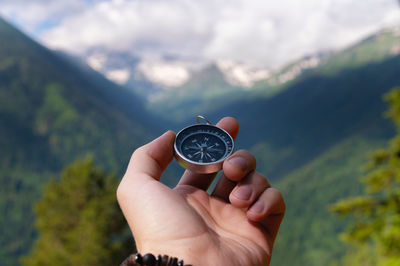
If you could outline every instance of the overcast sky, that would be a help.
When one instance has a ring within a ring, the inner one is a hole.
[[[62,49],[77,54],[84,54],[89,48],[100,47],[110,50],[127,51],[147,57],[175,56],[203,61],[225,59],[253,63],[271,68],[279,66],[297,58],[320,51],[342,48],[384,27],[396,25],[400,25],[400,9],[397,0],[365,0],[361,1],[347,0],[203,0],[45,0],[0,0],[0,13],[8,20],[50,48]]]

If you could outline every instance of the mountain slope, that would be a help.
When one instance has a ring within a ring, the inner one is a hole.
[[[232,101],[231,96],[235,99],[239,99],[239,95],[246,94],[242,88],[230,85],[225,79],[224,75],[216,65],[213,64],[197,72],[192,73],[192,77],[185,83],[179,87],[163,93],[159,97],[152,100],[147,104],[148,109],[156,113],[163,118],[172,122],[182,122],[189,117],[193,119],[199,114],[204,113],[204,109],[210,111],[220,107],[217,103]]]
[[[350,195],[358,195],[362,193],[363,188],[358,178],[363,175],[363,167],[368,161],[368,155],[375,150],[384,146],[385,140],[365,137],[361,135],[355,135],[341,141],[309,163],[285,176],[276,186],[283,192],[287,207],[286,215],[276,245],[272,265],[341,265],[341,259],[346,252],[348,247],[340,241],[338,235],[344,231],[348,220],[329,212],[328,206],[334,203],[340,198],[346,198]]]
[[[273,73],[266,79],[256,82],[254,86],[249,88],[245,88],[238,86],[232,86],[227,83],[223,74],[217,67],[213,66],[193,74],[192,78],[179,89],[174,89],[165,93],[163,97],[150,103],[149,107],[162,115],[173,113],[172,120],[180,122],[190,120],[197,114],[213,113],[217,110],[225,109],[233,103],[240,101],[247,101],[252,102],[256,99],[264,99],[272,97],[308,78],[314,76],[335,77],[345,70],[349,71],[370,64],[376,64],[400,54],[400,28],[389,28],[381,31],[345,49],[334,52],[311,55],[291,63],[279,70]]]
[[[216,112],[207,115],[212,121],[224,114],[228,114],[238,118],[242,130],[238,140],[240,145],[253,149],[259,156],[262,168],[272,179],[276,180],[292,170],[311,160],[341,139],[363,130],[367,134],[375,136],[389,136],[392,132],[390,122],[383,119],[382,114],[385,109],[385,104],[381,98],[383,94],[400,83],[400,77],[397,70],[400,66],[400,56],[396,56],[381,63],[371,64],[355,69],[343,71],[334,76],[316,73],[294,83],[286,89],[273,97],[238,101]]]
[[[155,119],[144,110],[143,105],[133,94],[115,85],[89,69],[83,71],[81,67],[74,65],[28,38],[23,34],[0,19],[0,181],[0,212],[1,216],[0,225],[0,260],[2,265],[17,265],[17,258],[29,249],[35,234],[32,227],[33,223],[32,204],[41,193],[42,185],[55,175],[64,165],[76,159],[92,155],[103,168],[121,174],[133,149],[150,139],[158,132],[158,127],[151,123]]]
[[[338,240],[338,235],[347,224],[347,220],[341,220],[328,212],[328,205],[340,199],[360,193],[359,177],[362,173],[361,168],[367,159],[366,154],[383,145],[395,133],[392,124],[382,117],[387,107],[382,98],[383,94],[400,84],[400,56],[392,56],[380,61],[329,73],[317,70],[293,81],[287,88],[268,98],[246,99],[236,102],[214,113],[205,114],[212,121],[223,115],[231,115],[238,118],[241,128],[237,142],[239,148],[251,149],[258,159],[258,169],[265,174],[283,192],[287,205],[287,215],[281,229],[274,255],[273,265],[331,265],[337,265],[346,250],[346,246]]]

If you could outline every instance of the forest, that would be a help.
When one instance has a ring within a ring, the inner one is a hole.
[[[201,113],[214,123],[224,116],[236,117],[240,124],[240,132],[236,143],[237,149],[247,149],[257,156],[258,168],[283,193],[287,207],[287,213],[278,236],[271,265],[400,265],[400,160],[399,156],[400,102],[400,55],[391,53],[393,45],[400,43],[400,37],[390,31],[380,32],[344,50],[331,55],[317,68],[305,71],[291,81],[276,85],[266,82],[258,82],[250,92],[228,87],[213,68],[187,84],[182,85],[182,93],[168,96],[152,105],[133,92],[110,81],[83,63],[59,52],[48,50],[0,18],[0,229],[0,260],[2,265],[116,265],[135,249],[135,245],[115,198],[116,187],[134,150],[169,129],[176,131],[195,122],[195,114]],[[173,188],[183,171],[174,161],[161,181]],[[200,99],[198,87],[208,86],[211,90]]]

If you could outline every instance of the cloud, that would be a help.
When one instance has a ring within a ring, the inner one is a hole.
[[[56,1],[52,0],[0,0],[0,15],[2,15],[10,20],[24,31],[36,37],[45,30],[57,25],[63,19],[67,17],[72,16],[86,9],[88,6],[86,2],[81,0]]]
[[[209,58],[229,58],[237,60],[248,60],[253,62],[272,66],[281,64],[302,56],[324,50],[338,49],[350,44],[386,25],[392,25],[399,22],[400,14],[396,7],[396,1],[314,1],[282,0],[278,1],[249,1],[241,7],[230,11],[227,15],[223,16],[216,22],[215,31],[213,38],[205,49],[205,55]]]
[[[51,47],[65,49],[79,53],[95,47],[104,47],[115,50],[125,50],[130,49],[136,52],[151,55],[155,53],[186,55],[192,56],[193,52],[199,53],[209,38],[211,22],[204,18],[204,11],[199,12],[196,5],[189,1],[128,1],[115,0],[99,3],[78,15],[67,18],[58,26],[43,34],[40,38]]]
[[[24,23],[31,25],[31,30],[46,21],[55,21],[52,26],[42,27],[36,37],[52,48],[67,50],[81,55],[94,48],[102,48],[107,50],[128,51],[146,57],[154,57],[173,56],[194,59],[199,61],[232,60],[252,63],[273,68],[305,55],[320,51],[341,48],[385,26],[396,24],[400,26],[400,11],[396,0],[368,0],[362,1],[340,0],[284,0],[276,1],[254,0],[204,0],[200,1],[180,0],[136,0],[132,1],[124,0],[93,1],[73,0],[48,1],[44,0],[32,0],[28,3],[32,8],[27,17],[23,13],[25,0],[6,0],[9,6],[1,7],[2,13],[12,14]]]

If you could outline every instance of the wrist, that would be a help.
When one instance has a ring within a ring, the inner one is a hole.
[[[132,254],[122,262],[120,266],[194,266],[190,264],[185,264],[185,262],[175,257],[171,257],[167,255],[156,255],[149,253],[146,254],[142,256],[140,253],[135,253],[137,254]]]
[[[150,253],[155,254],[165,254],[172,258],[177,258],[184,261],[184,263],[196,266],[208,266],[213,265],[212,261],[217,262],[217,256],[214,256],[209,244],[207,247],[200,247],[192,242],[187,244],[177,243],[172,243],[175,241],[167,243],[150,243],[142,244],[137,246],[137,250],[142,254]]]

